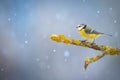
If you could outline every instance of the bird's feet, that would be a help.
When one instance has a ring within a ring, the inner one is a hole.
[[[82,40],[82,42],[86,42],[88,40]]]
[[[95,41],[94,39],[91,44],[93,45]]]

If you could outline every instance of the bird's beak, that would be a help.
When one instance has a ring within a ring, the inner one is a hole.
[[[77,26],[76,28],[78,28]]]

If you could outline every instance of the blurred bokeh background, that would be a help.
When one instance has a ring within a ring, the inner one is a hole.
[[[66,45],[61,43],[59,44],[50,40],[50,35],[54,33],[59,35],[59,34],[63,33],[69,37],[75,39],[82,39],[79,34],[75,27],[79,24],[82,23],[90,25],[98,31],[113,35],[112,37],[101,37],[95,41],[96,43],[115,47],[120,48],[120,11],[120,0],[0,0],[0,80],[120,80],[120,56],[107,56],[103,58],[99,61],[88,66],[88,70],[84,71],[84,61],[86,57],[91,57],[96,55],[100,53],[99,51],[71,45]]]

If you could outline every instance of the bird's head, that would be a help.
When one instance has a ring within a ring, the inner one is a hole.
[[[88,25],[83,24],[80,24],[76,27],[79,31],[83,29]]]

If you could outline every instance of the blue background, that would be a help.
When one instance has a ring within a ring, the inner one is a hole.
[[[50,40],[50,35],[54,33],[58,35],[62,33],[71,38],[76,39],[82,39],[79,34],[75,27],[79,24],[83,23],[91,26],[98,31],[109,34],[114,35],[111,37],[105,37],[105,36],[98,38],[95,42],[99,44],[107,45],[115,47],[120,48],[120,21],[120,14],[119,7],[120,0],[0,0],[0,80],[120,80],[120,56],[107,56],[96,62],[88,66],[88,70],[84,71],[84,61],[86,57],[91,57],[96,55],[100,53],[99,51],[71,45],[59,44],[54,42]]]

